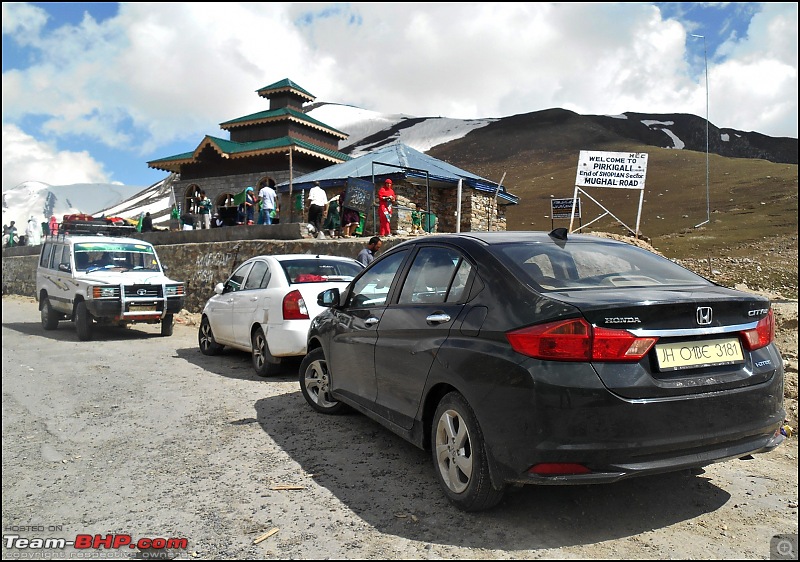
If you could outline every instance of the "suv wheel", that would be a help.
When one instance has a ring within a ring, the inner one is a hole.
[[[166,314],[163,318],[161,322],[160,330],[161,336],[172,336],[174,329],[174,318],[173,314]]]
[[[57,329],[59,322],[60,314],[55,311],[50,304],[49,299],[45,297],[41,305],[41,322],[44,330],[53,330]]]
[[[93,319],[84,301],[80,301],[76,306],[75,315],[75,321],[78,338],[82,341],[87,341],[92,338],[93,324]]]

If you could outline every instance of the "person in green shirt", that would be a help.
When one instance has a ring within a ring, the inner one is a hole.
[[[336,237],[340,234],[341,222],[339,208],[339,196],[337,195],[329,200],[328,205],[328,212],[322,227],[324,231],[327,231],[328,235],[332,237]]]
[[[422,211],[416,209],[411,212],[412,229],[411,232],[413,234],[418,234],[423,232],[422,225]]]
[[[199,198],[197,202],[201,221],[201,228],[206,229],[210,229],[211,225],[210,222],[212,207],[213,205],[210,199],[208,199],[204,190],[201,190]]]

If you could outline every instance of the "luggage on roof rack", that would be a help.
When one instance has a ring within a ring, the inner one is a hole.
[[[136,226],[130,225],[125,223],[124,219],[116,217],[95,218],[89,215],[83,214],[72,214],[70,215],[64,215],[63,220],[59,228],[59,234],[83,234],[117,236],[124,236],[137,231]]]

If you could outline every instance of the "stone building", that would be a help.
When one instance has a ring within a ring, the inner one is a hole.
[[[379,187],[387,177],[392,179],[398,200],[391,224],[392,232],[398,234],[412,234],[412,215],[421,211],[424,230],[431,232],[506,230],[505,208],[519,200],[502,186],[428,156],[401,143],[385,145],[355,159],[338,150],[339,142],[347,139],[348,135],[311,117],[304,112],[303,105],[316,98],[288,78],[257,90],[258,95],[270,101],[268,110],[222,122],[219,126],[230,134],[229,140],[207,135],[193,151],[147,162],[149,167],[170,172],[171,189],[183,212],[196,212],[196,198],[202,189],[211,200],[215,210],[231,224],[235,223],[236,211],[235,196],[251,185],[256,192],[267,183],[274,180],[278,192],[281,222],[304,222],[306,208],[302,196],[317,180],[331,199],[348,187],[348,182],[360,181]],[[364,236],[378,232],[374,208],[365,212]]]
[[[258,95],[269,100],[269,109],[223,122],[219,126],[230,134],[229,140],[207,135],[193,151],[147,162],[149,167],[175,174],[172,187],[177,202],[183,211],[196,212],[196,198],[202,189],[222,216],[235,215],[234,196],[252,185],[256,192],[271,179],[277,184],[331,165],[347,161],[351,158],[338,150],[338,142],[347,138],[346,134],[306,115],[302,104],[316,100],[314,96],[287,78],[257,90]],[[288,209],[287,201],[280,206]]]

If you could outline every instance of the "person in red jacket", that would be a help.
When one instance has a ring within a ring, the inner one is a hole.
[[[391,235],[390,222],[393,210],[393,206],[396,201],[396,196],[392,186],[392,179],[386,179],[383,186],[378,190],[379,212],[380,227],[379,230],[379,236],[387,236]]]

